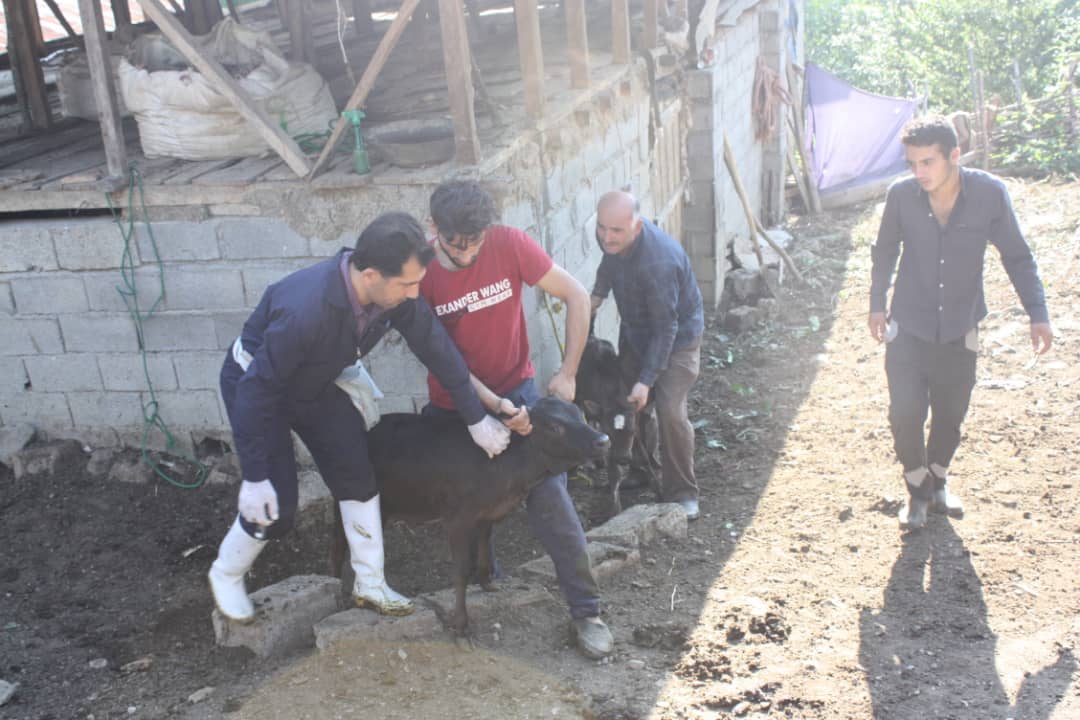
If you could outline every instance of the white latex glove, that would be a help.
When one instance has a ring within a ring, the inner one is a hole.
[[[249,522],[262,526],[267,526],[278,519],[279,515],[277,495],[269,479],[258,482],[243,481],[239,492],[238,507],[240,515]]]
[[[492,458],[506,449],[510,441],[511,431],[499,421],[490,415],[486,415],[480,422],[467,426],[474,442],[480,447]]]

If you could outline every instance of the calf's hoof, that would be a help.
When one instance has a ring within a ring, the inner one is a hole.
[[[572,622],[572,627],[576,644],[582,654],[591,659],[601,659],[609,655],[613,651],[614,641],[613,636],[606,624],[598,617],[575,618]]]
[[[911,530],[924,528],[927,522],[927,512],[929,504],[927,500],[913,497],[909,497],[907,502],[901,507],[898,516],[899,525],[902,530]]]

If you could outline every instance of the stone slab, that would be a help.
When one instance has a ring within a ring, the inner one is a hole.
[[[28,423],[16,423],[0,427],[0,464],[12,467],[14,456],[32,442],[36,433],[35,427]]]
[[[57,467],[65,467],[77,461],[82,455],[82,450],[79,443],[65,440],[27,447],[15,453],[12,458],[12,468],[16,480],[28,475],[49,474],[53,473]]]
[[[635,548],[629,548],[602,542],[588,542],[587,549],[594,576],[598,581],[610,577],[627,568],[636,566],[640,564],[640,552]],[[554,565],[549,556],[545,556],[521,565],[519,569],[527,574],[549,582],[557,581]]]
[[[230,647],[249,647],[259,658],[281,657],[313,645],[316,639],[314,626],[340,610],[340,579],[316,575],[295,576],[256,591],[250,596],[255,608],[255,618],[249,625],[231,622],[214,609],[212,618],[217,644]]]
[[[632,548],[651,544],[659,537],[682,539],[687,536],[687,519],[685,511],[678,503],[662,503],[658,504],[640,504],[628,508],[602,525],[592,529],[585,535],[590,542],[602,542]]]

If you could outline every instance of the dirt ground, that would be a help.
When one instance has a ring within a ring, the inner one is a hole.
[[[477,623],[474,652],[461,652],[445,636],[418,643],[351,642],[324,652],[260,662],[248,650],[215,648],[204,575],[235,506],[235,490],[221,485],[181,491],[160,481],[141,485],[92,478],[82,458],[53,475],[15,480],[0,467],[0,679],[20,685],[0,717],[21,720],[148,718],[591,718],[602,720],[723,717],[853,719],[924,718],[1054,720],[1080,717],[1076,646],[1080,633],[1078,560],[1080,462],[1073,453],[1080,419],[1080,289],[1080,184],[1009,182],[1017,210],[1040,263],[1058,336],[1053,353],[1032,364],[1024,316],[992,249],[987,258],[988,317],[983,325],[979,380],[951,477],[968,510],[963,521],[933,517],[927,529],[902,535],[895,518],[903,490],[887,423],[882,351],[865,331],[870,244],[878,223],[874,206],[789,223],[808,287],[785,286],[776,315],[766,325],[734,338],[709,318],[700,380],[692,397],[703,514],[684,541],[665,541],[643,549],[641,565],[604,582],[604,611],[618,644],[609,662],[587,661],[571,648],[564,609],[556,602]],[[439,528],[394,525],[388,529],[389,577],[395,588],[411,594],[448,587],[449,562]],[[264,552],[248,582],[254,589],[294,574],[324,571],[325,536],[311,528]],[[540,553],[519,510],[497,532],[501,560],[510,568]],[[587,527],[607,519],[604,491],[577,478],[572,490]],[[628,502],[651,500],[630,492]]]

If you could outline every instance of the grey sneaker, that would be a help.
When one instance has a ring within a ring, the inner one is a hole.
[[[572,625],[573,631],[578,648],[586,657],[596,660],[604,658],[612,652],[614,643],[613,636],[606,624],[598,617],[591,617],[572,619]]]
[[[933,498],[930,504],[930,511],[941,514],[945,514],[949,517],[961,520],[964,516],[964,511],[962,503],[958,497],[949,492],[946,487],[942,487],[935,491]]]
[[[899,525],[902,530],[923,528],[926,524],[929,501],[911,496],[908,500],[901,508],[898,514]]]
[[[684,509],[688,520],[694,520],[698,519],[700,513],[699,502],[697,499],[687,499],[678,501],[679,505]]]

